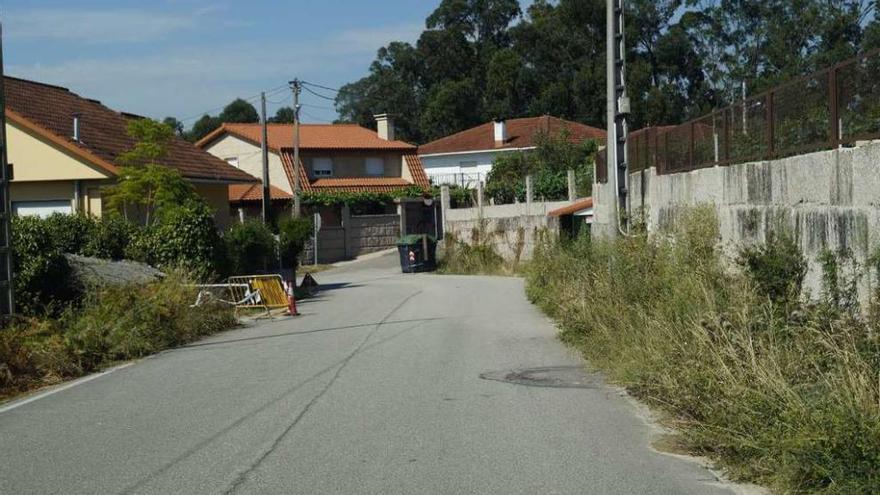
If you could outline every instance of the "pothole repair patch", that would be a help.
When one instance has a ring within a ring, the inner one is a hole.
[[[579,388],[583,389],[596,388],[600,386],[600,375],[587,373],[581,366],[558,366],[556,367],[546,367],[506,371],[488,372],[480,374],[480,379],[505,382],[520,385],[537,387],[560,388]]]

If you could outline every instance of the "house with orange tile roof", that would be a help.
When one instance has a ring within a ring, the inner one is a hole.
[[[47,216],[52,213],[83,213],[101,217],[103,211],[102,189],[115,182],[119,172],[118,157],[135,146],[135,140],[128,135],[128,122],[142,117],[115,111],[94,100],[82,97],[65,88],[11,77],[4,77],[6,105],[8,156],[12,169],[10,188],[11,207],[14,214]],[[161,164],[179,171],[215,211],[215,219],[221,227],[229,222],[229,185],[257,182],[256,178],[178,138],[174,138]]]
[[[320,213],[322,226],[318,240],[318,258],[320,262],[331,262],[393,247],[401,233],[436,233],[434,211],[439,205],[419,198],[394,198],[400,201],[368,201],[352,204],[343,203],[308,205],[309,194],[331,199],[335,193],[346,197],[353,193],[374,193],[389,196],[427,189],[430,185],[414,145],[395,139],[393,122],[387,115],[378,115],[377,132],[354,124],[300,124],[300,167],[294,167],[294,127],[290,124],[268,124],[267,129],[267,148],[269,152],[269,180],[271,188],[278,188],[271,197],[287,197],[293,192],[297,169],[305,205],[304,214]],[[234,124],[226,123],[195,144],[204,150],[250,174],[262,176],[261,126],[257,124]],[[245,217],[257,217],[259,210],[248,206],[242,196],[262,194],[254,189],[245,194],[236,187],[229,191],[237,209]],[[279,213],[276,205],[274,215]]]
[[[489,122],[431,142],[420,146],[418,153],[429,179],[435,184],[455,184],[467,187],[473,187],[477,181],[484,181],[496,158],[502,154],[534,150],[537,143],[536,139],[541,133],[555,135],[561,132],[567,132],[570,140],[575,143],[581,143],[587,140],[597,140],[604,143],[606,136],[606,130],[546,115],[541,117],[510,119],[512,120]]]
[[[377,117],[379,131],[374,131],[355,124],[300,124],[300,181],[302,193],[317,192],[366,192],[389,193],[414,186],[428,188],[429,184],[414,145],[394,139],[393,121],[387,116],[381,115]],[[259,124],[244,124],[226,123],[196,143],[198,147],[252,175],[262,177],[261,128]],[[269,184],[289,193],[293,193],[295,169],[293,159],[294,128],[292,124],[267,124],[267,147],[269,151]]]

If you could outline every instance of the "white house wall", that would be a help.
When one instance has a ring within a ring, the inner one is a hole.
[[[490,151],[486,152],[466,153],[461,154],[427,155],[422,155],[421,158],[425,171],[429,177],[465,173],[469,173],[478,172],[482,174],[488,173],[491,169],[496,156],[506,151]],[[461,166],[461,162],[477,162],[476,168],[469,167],[464,170]]]

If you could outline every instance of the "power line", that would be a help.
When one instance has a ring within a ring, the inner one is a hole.
[[[229,104],[207,110],[186,118],[177,120],[182,123],[197,119],[202,117],[205,115],[209,115],[215,112],[223,110]],[[288,85],[285,84],[271,89],[267,91],[267,97],[276,95],[288,89]],[[241,99],[249,103],[254,103],[261,98],[261,94],[259,92],[258,94]]]
[[[313,86],[318,88],[335,92],[340,92],[340,89],[338,89],[321,85],[305,81],[301,82],[305,85]]]
[[[333,101],[335,102],[336,100],[335,98],[324,95],[317,92],[311,89],[307,86],[303,86],[304,89],[313,95],[326,100]]]

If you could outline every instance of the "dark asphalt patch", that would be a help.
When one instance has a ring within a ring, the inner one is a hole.
[[[601,385],[600,375],[588,373],[580,366],[559,366],[555,367],[546,367],[490,372],[483,373],[479,375],[481,379],[504,382],[519,385],[536,387],[594,389]]]

